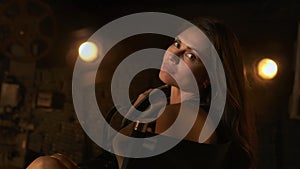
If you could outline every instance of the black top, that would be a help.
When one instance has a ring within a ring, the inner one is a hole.
[[[219,144],[203,144],[190,141],[186,140],[181,140],[178,144],[171,149],[161,154],[152,157],[144,158],[124,158],[122,169],[227,169],[226,165],[227,165],[226,157],[231,141]],[[104,151],[97,159],[91,160],[86,164],[81,166],[82,169],[118,169],[118,165],[115,156],[111,153]],[[145,137],[145,133],[135,133],[135,136]]]
[[[226,157],[231,141],[215,144],[203,144],[190,141],[186,140],[181,140],[178,144],[169,150],[159,155],[155,156],[146,158],[124,158],[122,169],[224,169],[227,162]],[[97,158],[89,163],[85,168],[92,169],[96,168],[111,169],[117,169],[117,161],[114,155],[104,150],[104,153]],[[149,105],[148,97],[145,97],[138,105],[136,108],[141,111],[145,110]],[[150,133],[145,133],[134,131],[134,137],[147,137],[155,135]],[[116,109],[113,109],[107,119],[108,122],[111,122],[112,117],[116,111]],[[126,119],[124,125],[123,123],[121,129],[132,122]],[[163,86],[159,89],[167,90],[167,86]],[[152,130],[155,131],[155,129]]]
[[[225,159],[230,143],[230,142],[219,144],[206,144],[198,143],[186,140],[181,140],[176,146],[169,150],[159,155],[151,157],[145,158],[126,158],[123,164],[122,169],[203,169],[223,169],[225,165]]]

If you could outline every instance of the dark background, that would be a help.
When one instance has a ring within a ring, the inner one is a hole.
[[[274,0],[249,0],[241,2],[236,0],[226,1],[217,0],[195,1],[186,0],[182,1],[155,0],[135,1],[100,0],[96,1],[74,0],[45,0],[40,2],[49,8],[39,11],[51,19],[42,26],[30,21],[39,18],[39,14],[35,15],[28,15],[28,11],[17,13],[10,23],[1,18],[0,28],[11,30],[10,34],[0,33],[0,39],[4,37],[1,43],[0,71],[2,81],[5,82],[5,72],[15,77],[24,88],[24,103],[11,113],[0,113],[1,121],[0,130],[2,135],[0,139],[0,151],[7,160],[0,161],[0,166],[13,166],[22,168],[23,163],[27,163],[37,154],[50,154],[56,152],[61,152],[71,156],[78,163],[94,157],[101,153],[101,149],[85,136],[76,118],[72,104],[71,84],[73,67],[77,56],[77,50],[80,43],[88,39],[92,33],[107,23],[122,16],[138,12],[152,11],[170,13],[186,19],[201,16],[212,16],[223,20],[235,31],[239,38],[245,54],[244,60],[250,87],[248,92],[258,133],[258,169],[295,169],[300,168],[300,132],[300,121],[289,116],[289,104],[294,80],[297,43],[297,31],[300,18],[300,2],[296,0],[292,1]],[[146,35],[127,39],[110,51],[107,58],[114,57],[118,59],[108,59],[96,81],[96,92],[101,110],[106,112],[113,106],[110,100],[110,93],[106,90],[109,86],[109,77],[112,73],[114,67],[119,60],[134,51],[148,47],[165,47],[169,40],[160,41],[160,37]],[[37,36],[48,37],[49,49],[41,58],[36,59],[26,55],[22,58],[13,58],[5,53],[5,36],[13,42],[19,39],[18,35],[11,35],[17,30],[25,30],[25,33],[32,32],[37,29],[42,30],[43,34],[34,34],[27,39]],[[254,71],[254,67],[258,60],[264,57],[269,57],[275,60],[279,65],[278,75],[270,81],[258,80]],[[158,72],[152,71],[137,76],[135,80],[136,87],[131,92],[133,97],[146,88],[158,86],[161,82],[153,76]],[[36,96],[42,91],[61,94],[64,96],[60,106],[40,107],[36,105]],[[10,1],[0,0],[0,13],[8,9],[7,4],[13,4],[19,6],[25,6],[34,1]],[[22,141],[26,141],[25,147],[20,148]],[[3,126],[4,122],[13,124]],[[145,41],[146,38],[151,40]]]

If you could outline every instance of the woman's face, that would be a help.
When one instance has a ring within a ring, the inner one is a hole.
[[[186,44],[190,43],[188,39],[192,38],[188,32],[183,32],[175,39],[172,45],[170,45],[165,54],[159,75],[159,78],[165,83],[169,85],[176,86],[178,87],[178,83],[176,81],[180,80],[180,82],[184,85],[180,87],[185,87],[188,89],[189,84],[194,77],[197,82],[200,91],[206,84],[206,87],[209,83],[209,79],[205,67],[201,61],[198,52]],[[191,75],[190,70],[192,73]]]

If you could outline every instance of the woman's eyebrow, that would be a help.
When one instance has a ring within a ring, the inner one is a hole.
[[[175,37],[174,40],[177,41],[181,42],[180,38],[179,37]]]
[[[188,46],[187,45],[184,41],[183,43],[179,37],[175,37],[175,40],[180,42],[181,43],[182,43],[187,46],[188,49],[192,50],[198,54],[198,52],[196,51],[199,51],[195,48]]]
[[[188,46],[187,47],[188,49],[194,52],[198,55],[199,55],[198,50],[195,48]],[[185,45],[186,45],[186,44],[185,43]]]
[[[194,48],[190,48],[190,50],[191,50],[195,53],[200,56],[201,55],[197,52],[199,51]]]

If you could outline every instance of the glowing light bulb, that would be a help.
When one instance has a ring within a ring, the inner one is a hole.
[[[258,74],[261,78],[269,80],[270,79],[272,79],[277,75],[278,67],[276,63],[276,62],[271,59],[267,58],[263,58],[265,59],[260,60],[257,66]]]
[[[85,42],[81,44],[78,51],[79,53],[80,58],[84,61],[86,62],[90,62],[94,61],[97,57],[98,53],[98,49],[96,45],[92,42]]]

